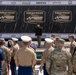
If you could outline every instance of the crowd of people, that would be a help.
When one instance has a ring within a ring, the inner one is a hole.
[[[47,38],[45,39],[46,43],[46,49],[43,53],[40,66],[40,70],[41,72],[43,68],[44,72],[44,75],[76,75],[76,44],[75,39],[73,35],[69,35],[69,37],[68,37],[70,42],[69,49],[69,53],[67,49],[67,48],[64,47],[65,40],[58,37],[54,37],[56,36],[54,35],[53,34],[51,38]]]
[[[0,38],[0,75],[9,75],[9,71],[11,68],[11,75],[34,75],[33,71],[34,71],[36,63],[36,45],[34,43],[30,43],[32,42],[32,38],[28,36],[24,36],[26,35],[22,36],[21,37],[22,43],[22,47],[19,46],[17,42],[18,42],[18,39],[16,38],[12,38],[6,43],[4,38]],[[64,47],[65,40],[58,37],[55,37],[55,35],[50,36],[52,37],[46,38],[45,39],[46,50],[43,51],[45,52],[43,52],[40,64],[40,73],[43,69],[44,71],[43,70],[44,74],[45,75],[76,75],[76,44],[75,39],[73,35],[69,35],[69,39],[70,43],[69,47],[69,51],[68,53],[67,48]],[[16,67],[18,67],[18,72],[16,71]]]

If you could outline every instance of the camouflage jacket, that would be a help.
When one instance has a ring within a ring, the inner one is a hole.
[[[1,48],[4,52],[4,59],[7,64],[11,63],[10,62],[11,57],[10,56],[10,51],[9,53],[10,49],[4,46],[1,47]]]
[[[71,57],[71,54],[65,51],[66,50],[61,50],[65,48],[59,49],[61,48],[57,48],[55,49],[53,50],[55,51],[50,52],[47,58],[46,62],[46,66],[47,72],[48,70],[51,74],[52,75],[71,75],[72,71]],[[67,65],[68,67],[68,74],[67,71]],[[67,74],[64,74],[65,72]],[[63,74],[61,74],[62,72]]]

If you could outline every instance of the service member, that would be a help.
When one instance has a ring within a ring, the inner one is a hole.
[[[74,35],[70,35],[69,38],[70,43],[71,41],[70,46],[70,52],[72,56],[72,61],[73,71],[73,75],[76,75],[76,44],[75,40]]]
[[[65,49],[63,48],[64,44],[65,41],[63,39],[59,39],[58,41],[59,43],[58,44],[58,48],[55,49],[51,52],[49,54],[46,61],[46,68],[49,73],[49,69],[50,70],[50,74],[53,75],[72,75],[72,69],[71,58],[71,54],[65,52],[67,51],[61,49]],[[67,69],[68,66],[68,71]]]
[[[4,41],[0,40],[0,75],[2,75],[2,66],[4,63],[4,53],[2,49],[1,50],[2,42]]]
[[[76,75],[76,51],[73,53],[73,56],[72,56],[73,75]],[[76,50],[76,49],[75,49]]]
[[[56,37],[54,42],[53,47],[56,48],[58,47],[58,43],[59,37]]]
[[[51,34],[51,39],[54,40],[56,39],[56,35],[55,34]]]
[[[22,45],[23,47],[17,51],[14,58],[15,60],[16,65],[19,67],[18,71],[18,75],[32,75],[33,71],[33,68],[36,63],[36,55],[34,51],[32,50],[30,50],[32,49],[28,47],[29,38],[27,36],[27,39],[25,35],[25,37],[23,36],[21,37],[22,41]]]
[[[74,48],[76,47],[76,43],[75,40],[74,35],[69,35],[69,41],[71,42],[70,45],[70,52],[73,56]]]
[[[27,46],[35,51],[33,52],[36,52],[36,48],[37,48],[35,44],[36,43],[32,43],[32,38],[28,36],[29,40],[28,45],[30,46]]]
[[[9,75],[9,71],[8,67],[10,63],[10,49],[8,47],[4,46],[5,44],[5,39],[4,38],[0,38],[1,43],[2,41],[1,49],[3,50],[4,54],[4,64],[2,66],[2,75]]]
[[[14,58],[16,51],[19,50],[19,46],[17,42],[18,42],[18,39],[16,38],[12,38],[12,40],[14,43],[12,47],[11,48],[11,57],[10,66],[12,75],[17,75],[16,70],[16,66]]]
[[[46,60],[49,52],[54,50],[53,46],[52,48],[53,42],[54,41],[50,38],[45,38],[46,48],[46,49],[43,53],[41,61],[40,70],[41,72],[43,67],[44,73],[44,75],[49,75],[47,71],[45,65],[46,67]]]

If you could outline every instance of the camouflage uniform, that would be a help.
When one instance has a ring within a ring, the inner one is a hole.
[[[10,49],[4,46],[1,47],[1,48],[4,52],[4,61],[5,61],[3,65],[2,66],[2,75],[8,75],[8,66],[10,63],[10,55],[9,51]]]
[[[47,49],[43,52],[42,59],[43,61],[44,59],[44,64],[43,68],[44,72],[43,71],[44,75],[49,75],[46,69],[46,60],[49,53],[50,52],[54,50],[54,48],[53,47],[49,47],[51,48]]]
[[[76,42],[74,40],[71,44],[70,42],[70,53],[73,54],[74,50],[74,49],[76,46]]]
[[[56,48],[58,47],[58,40],[61,38],[57,37],[56,38],[54,42],[53,47]]]
[[[73,56],[72,62],[73,70],[73,74],[76,75],[76,51]],[[74,70],[75,70],[75,71],[74,72]]]
[[[76,46],[76,42],[74,40],[71,44],[70,42],[70,52],[72,56],[72,63],[73,69],[73,74],[75,74],[76,75],[76,71],[75,73],[74,70],[76,70],[76,51],[73,56],[74,49]]]
[[[46,61],[46,68],[49,72],[50,69],[50,74],[53,75],[73,75],[71,74],[72,72],[72,68],[71,59],[71,55],[70,54],[65,52],[65,50],[61,50],[65,48],[59,49],[61,48],[56,48],[56,50],[55,48],[53,52],[52,50],[51,54],[50,52]],[[68,67],[68,73],[67,70],[67,65]],[[51,65],[51,69],[50,67]]]

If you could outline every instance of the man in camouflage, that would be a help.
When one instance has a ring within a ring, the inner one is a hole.
[[[70,52],[73,56],[74,48],[76,47],[76,43],[75,40],[74,35],[70,35],[69,38],[70,43],[71,41],[70,46]]]
[[[72,56],[72,61],[73,71],[73,75],[76,75],[76,44],[75,40],[74,35],[70,35],[69,38],[70,43],[71,41],[70,46],[70,52]]]
[[[63,48],[64,44],[64,40],[63,39],[59,39],[58,41],[59,43],[58,44],[58,48],[54,49],[54,51],[50,52],[47,58],[46,63],[46,67],[47,71],[51,74],[49,75],[72,75],[72,68],[71,59],[71,55],[67,52],[65,50],[61,50],[66,48]],[[68,70],[67,68],[68,66]]]
[[[10,49],[5,46],[4,47],[5,42],[4,38],[0,38],[0,39],[2,43],[1,48],[4,52],[4,64],[2,66],[2,75],[9,75],[9,72],[8,69],[9,71],[8,66],[10,63],[10,51],[9,53]]]
[[[44,72],[43,70],[44,75],[50,75],[47,73],[46,66],[46,60],[49,53],[49,52],[54,50],[53,46],[52,48],[53,43],[54,39],[53,41],[51,38],[45,38],[46,45],[46,49],[43,53],[40,66],[40,70],[41,72],[43,68]]]
[[[56,37],[56,39],[54,41],[53,47],[56,48],[58,47],[58,43],[59,37]]]

